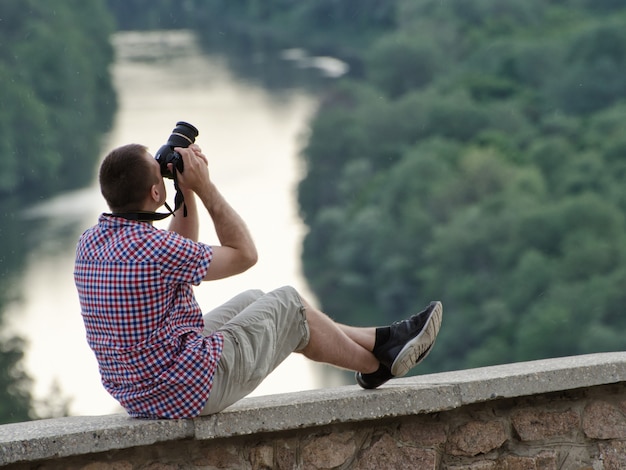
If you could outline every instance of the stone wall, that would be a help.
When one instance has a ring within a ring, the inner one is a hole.
[[[626,353],[609,353],[513,364],[394,380],[377,391],[365,391],[353,386],[247,399],[217,415],[192,420],[150,421],[135,420],[122,415],[98,417],[76,417],[0,426],[0,463],[8,468],[75,469],[286,469],[340,469],[527,470],[611,470],[626,469]]]

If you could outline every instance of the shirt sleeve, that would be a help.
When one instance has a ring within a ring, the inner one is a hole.
[[[166,282],[199,285],[205,276],[212,258],[212,250],[210,246],[199,242],[195,242],[169,230],[164,233],[161,256],[161,273],[164,277]]]

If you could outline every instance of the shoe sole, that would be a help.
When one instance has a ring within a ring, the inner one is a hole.
[[[436,302],[435,306],[432,310],[426,324],[420,333],[414,338],[408,342],[398,354],[391,366],[391,372],[394,377],[401,377],[405,375],[414,367],[423,361],[432,349],[441,326],[443,311],[443,307],[441,302]]]

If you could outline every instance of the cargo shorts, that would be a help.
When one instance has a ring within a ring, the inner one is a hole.
[[[204,316],[205,327],[203,334],[210,335],[217,331],[223,335],[224,339],[223,351],[214,376],[212,388],[204,408],[200,414],[207,415],[219,412],[249,394],[282,362],[293,352],[302,350],[309,342],[310,334],[303,305],[300,296],[293,287],[285,286],[268,293],[257,290],[245,291]]]

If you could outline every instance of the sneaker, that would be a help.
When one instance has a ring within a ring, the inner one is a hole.
[[[377,359],[391,370],[391,374],[395,377],[402,377],[410,370],[425,359],[434,344],[441,325],[441,318],[443,314],[443,307],[440,302],[431,302],[429,306],[423,311],[406,320],[396,322],[391,325],[389,340],[374,352]]]
[[[382,364],[376,372],[368,374],[356,372],[355,379],[360,386],[365,389],[374,389],[395,377],[402,377],[412,368],[423,361],[430,352],[433,346],[441,324],[443,309],[441,302],[432,302],[425,310],[403,321],[393,323],[390,327],[390,338],[373,353]]]
[[[432,302],[425,310],[405,320],[393,323],[390,327],[390,338],[373,352],[376,357],[383,365],[389,368],[392,377],[401,377],[405,375],[414,367],[423,361],[430,352],[434,344],[441,325],[443,310],[441,302]]]
[[[381,364],[379,368],[376,372],[365,374],[360,372],[356,372],[355,375],[356,382],[364,389],[374,389],[385,383],[390,380],[393,376],[391,372],[387,366]]]

